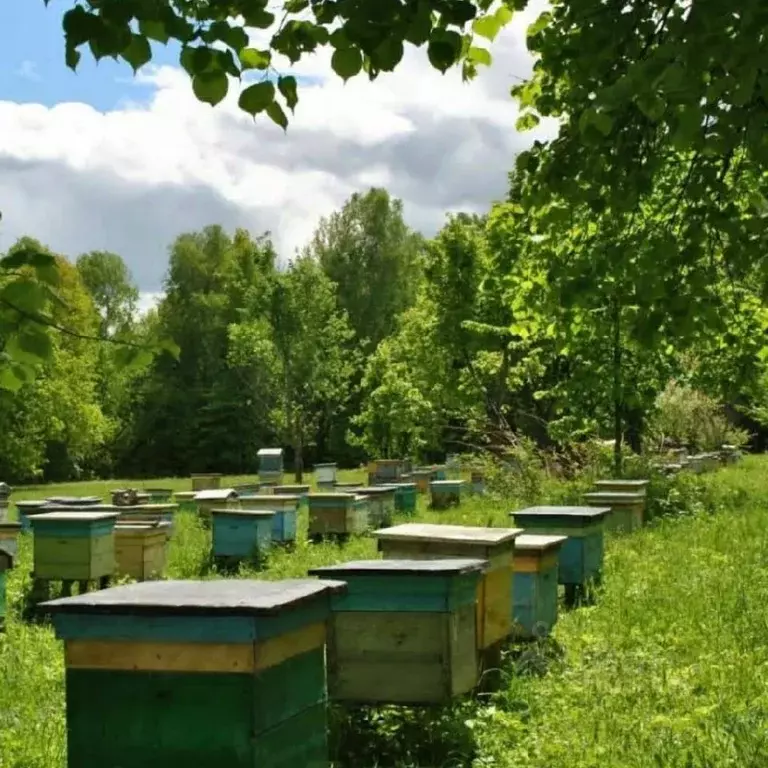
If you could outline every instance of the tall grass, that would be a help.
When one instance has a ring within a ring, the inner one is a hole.
[[[768,459],[756,457],[714,474],[654,485],[654,509],[668,514],[633,536],[609,540],[603,592],[595,606],[562,614],[552,644],[512,649],[505,664],[506,683],[500,692],[429,712],[383,708],[333,711],[332,751],[336,766],[452,767],[537,768],[727,768],[768,766]],[[19,614],[30,582],[31,554],[30,538],[23,536],[19,561],[9,580],[11,610],[5,638],[0,638],[0,768],[65,768],[65,733],[62,650],[50,627],[22,622]],[[304,509],[295,551],[272,553],[263,572],[242,568],[238,576],[274,579],[303,576],[312,566],[377,556],[373,540],[359,537],[344,545],[308,545],[303,535],[307,517]],[[578,499],[583,483],[538,486],[535,498],[472,499],[454,511],[431,513],[419,501],[418,520],[506,526],[510,509],[532,501],[571,502]],[[209,566],[210,535],[192,515],[180,514],[169,552],[169,578],[220,578]],[[100,493],[123,482],[34,489],[33,495]],[[184,487],[185,482],[154,481],[152,486]]]

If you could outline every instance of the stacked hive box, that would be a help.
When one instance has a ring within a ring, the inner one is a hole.
[[[314,468],[315,472],[315,478],[318,488],[324,490],[331,490],[334,486],[337,476],[337,465],[334,463],[326,463],[322,464],[316,464]]]
[[[530,508],[510,513],[516,525],[524,529],[526,533],[567,537],[560,550],[558,560],[558,581],[565,586],[566,603],[571,606],[588,593],[590,585],[599,583],[601,578],[604,548],[604,522],[611,508],[554,506],[543,506]]]
[[[259,479],[262,484],[267,485],[282,485],[284,472],[283,465],[283,451],[279,448],[266,448],[258,451],[257,455],[259,463]]]
[[[332,700],[371,704],[443,704],[474,689],[478,681],[475,601],[484,561],[471,559],[444,560],[381,560],[350,562],[341,565],[314,569],[310,573],[321,577],[342,580],[347,583],[347,592],[334,598],[328,650],[328,684]]]
[[[240,501],[241,508],[251,510],[270,510],[273,514],[271,521],[271,541],[280,544],[292,544],[296,541],[297,519],[297,509],[300,502],[300,495],[275,494],[271,495],[259,495],[243,497]]]
[[[149,497],[149,502],[155,504],[163,504],[171,502],[173,495],[173,490],[165,488],[150,488],[145,490]]]
[[[251,560],[257,563],[267,552],[272,542],[273,521],[276,513],[270,510],[250,509],[213,509],[211,513],[212,519],[212,556],[219,565],[226,566],[244,560]]]
[[[515,539],[523,532],[518,529],[510,529],[409,523],[373,532],[384,558],[401,560],[438,559],[450,557],[479,559],[485,562],[484,574],[478,585],[477,608],[478,646],[483,652],[499,645],[511,635],[512,627],[513,565]]]
[[[30,518],[35,515],[44,512],[49,505],[48,501],[38,500],[25,500],[15,502],[19,520],[23,531],[27,531],[31,530]]]
[[[123,507],[113,508],[114,511],[118,511],[120,515],[120,522],[124,524],[153,524],[158,525],[162,523],[166,525],[166,534],[170,535],[173,531],[175,513],[178,511],[178,505],[174,504],[146,504],[133,507]]]
[[[606,492],[635,493],[646,495],[649,482],[647,479],[606,479],[595,481],[594,486],[596,491]]]
[[[430,468],[415,468],[411,474],[418,493],[426,494],[429,493],[430,485],[431,481],[436,478],[434,477],[435,473]]]
[[[139,581],[161,577],[165,568],[167,543],[170,533],[170,523],[156,522],[158,523],[118,523],[115,528],[115,554],[116,566],[115,571],[118,576],[128,576]]]
[[[192,490],[197,492],[207,490],[215,490],[221,488],[221,474],[191,474]]]
[[[236,491],[230,487],[226,489],[208,490],[201,491],[196,494],[194,499],[200,519],[206,524],[210,524],[210,516],[212,508],[236,508],[240,506],[239,497]]]
[[[461,480],[434,480],[430,482],[431,502],[432,509],[446,509],[452,506],[460,506],[465,488],[465,482]]]
[[[305,503],[308,495],[311,489],[309,485],[295,484],[286,484],[273,487],[273,494],[278,495],[299,496],[299,503]]]
[[[369,463],[368,468],[368,485],[386,484],[398,482],[405,471],[405,461],[397,459],[380,459]]]
[[[416,509],[417,491],[416,484],[408,482],[394,484],[395,492],[395,510],[412,516]]]
[[[68,768],[168,768],[181,765],[199,768],[328,768],[324,653],[331,594],[344,590],[343,583],[306,580],[271,582],[240,580],[217,580],[201,582],[145,582],[45,604],[65,649]]]
[[[564,536],[522,535],[515,539],[514,579],[512,612],[513,616],[513,635],[524,639],[539,638],[548,634],[556,623],[558,612],[558,564],[559,550],[568,538]]]
[[[644,520],[645,494],[633,492],[599,491],[585,494],[584,498],[588,505],[598,507],[609,507],[611,511],[606,518],[605,525],[606,531],[618,533],[631,533],[642,527]]]
[[[312,540],[316,541],[325,537],[331,537],[343,540],[354,534],[362,534],[369,530],[368,501],[364,497],[349,493],[310,493],[308,497],[309,515],[309,536]]]

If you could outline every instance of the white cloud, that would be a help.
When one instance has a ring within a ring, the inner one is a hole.
[[[513,130],[518,111],[508,92],[516,78],[528,76],[532,61],[524,46],[524,31],[534,12],[519,14],[493,45],[494,66],[471,84],[462,84],[458,70],[442,76],[428,65],[424,51],[409,50],[397,72],[370,83],[360,76],[345,84],[332,74],[325,51],[298,65],[296,74],[311,76],[317,84],[299,87],[300,100],[287,134],[261,116],[255,123],[236,108],[237,87],[224,103],[213,109],[195,101],[184,71],[166,67],[141,76],[155,88],[148,104],[124,103],[106,114],[83,104],[60,104],[51,108],[0,101],[0,207],[4,212],[3,240],[30,233],[56,249],[73,255],[90,249],[112,249],[125,257],[144,291],[157,291],[165,270],[167,247],[176,234],[213,223],[271,232],[284,259],[308,240],[320,217],[337,209],[352,192],[383,184],[403,201],[409,223],[429,234],[439,227],[447,210],[482,210],[505,193],[514,155],[532,142],[533,134],[519,135]]]

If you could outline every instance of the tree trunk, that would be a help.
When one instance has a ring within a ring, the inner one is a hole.
[[[622,383],[622,373],[621,322],[621,308],[619,299],[615,298],[613,304],[613,315],[612,319],[613,329],[613,358],[612,362],[613,382],[614,441],[614,471],[616,476],[620,478],[622,471],[622,451],[623,433],[622,422],[623,406]]]

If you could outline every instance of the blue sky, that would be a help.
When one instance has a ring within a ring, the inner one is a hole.
[[[106,59],[96,64],[86,49],[75,74],[64,65],[64,39],[61,23],[63,14],[73,6],[72,0],[51,0],[47,8],[42,0],[1,0],[0,7],[0,100],[24,103],[38,103],[48,106],[67,101],[85,102],[102,111],[110,110],[125,100],[142,101],[149,97],[153,86],[134,82],[132,70],[127,64]],[[178,48],[156,45],[153,63],[178,65]]]

